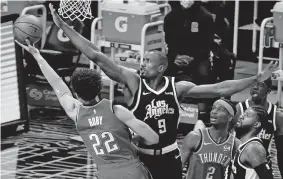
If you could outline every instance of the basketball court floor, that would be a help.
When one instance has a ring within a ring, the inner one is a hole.
[[[96,166],[82,143],[69,139],[77,134],[74,123],[63,114],[56,112],[47,112],[40,114],[34,114],[31,116],[37,116],[30,119],[30,132],[6,138],[1,140],[1,178],[4,179],[44,179],[48,178],[63,179],[74,179],[87,178],[85,179],[95,178]],[[237,64],[236,73],[236,79],[247,75],[246,71],[250,72],[256,69],[257,64],[253,63],[239,61]],[[248,90],[245,91],[233,96],[234,99],[243,100],[248,96]],[[275,102],[276,98],[276,91],[273,91],[270,96],[270,101]],[[278,168],[275,168],[276,179],[280,179]],[[181,145],[184,136],[179,135],[178,144]],[[244,69],[241,67],[245,66]]]

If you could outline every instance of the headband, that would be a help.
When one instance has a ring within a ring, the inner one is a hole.
[[[232,106],[230,106],[232,105],[227,102],[221,99],[218,100],[214,103],[218,103],[222,106],[225,107],[225,108],[233,117],[235,114],[235,112]]]

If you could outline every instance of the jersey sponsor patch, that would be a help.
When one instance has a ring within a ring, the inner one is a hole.
[[[231,146],[229,145],[225,145],[223,149],[224,149],[224,152],[230,151],[231,150]]]

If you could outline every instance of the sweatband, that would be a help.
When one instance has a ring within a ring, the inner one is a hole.
[[[257,174],[260,179],[273,179],[272,169],[268,163],[266,162],[264,163],[263,163],[253,169],[255,170]]]
[[[217,103],[224,107],[225,107],[225,108],[233,117],[235,114],[235,112],[231,105],[225,101],[221,99],[218,100],[214,103]]]

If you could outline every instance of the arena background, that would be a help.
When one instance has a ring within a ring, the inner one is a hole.
[[[69,78],[75,68],[85,67],[89,67],[89,63],[87,59],[77,51],[64,35],[53,23],[47,6],[50,1],[1,1],[1,97],[1,178],[94,178],[96,169],[95,165],[82,143],[77,140],[77,134],[74,123],[66,117],[60,106],[54,93],[39,70],[34,60],[31,56],[21,50],[13,41],[12,25],[25,7],[42,4],[47,7],[46,43],[39,42],[37,47],[47,50],[56,50],[62,52],[60,55],[56,54],[43,53],[43,55],[51,65],[68,84]],[[255,53],[252,50],[252,31],[253,11],[254,1],[240,2],[238,48],[237,60],[234,72],[234,78],[238,79],[251,76],[257,73],[258,66],[257,61],[258,47]],[[192,128],[199,115],[199,113],[194,104],[182,104],[191,111],[185,111],[191,115],[184,115],[179,128],[178,144],[182,145],[182,140],[185,134],[189,132]],[[90,40],[91,26],[92,20],[87,19],[83,22],[77,21],[73,22],[67,21],[73,25],[75,29]],[[275,2],[266,3],[259,3],[258,10],[259,14],[265,18],[272,15],[270,11]],[[226,15],[233,27],[234,15],[235,1],[227,1]],[[233,95],[231,99],[235,101],[242,101],[249,97],[249,88],[237,94]],[[274,48],[270,48],[264,52],[264,56],[278,58],[278,49]],[[276,87],[276,82],[274,82],[274,88],[269,96],[269,100],[274,103],[278,102]],[[103,90],[103,97],[108,97],[109,93],[109,83],[108,78],[104,77],[105,86]],[[97,1],[93,1],[91,7],[94,18],[98,16],[98,5]],[[227,47],[232,52],[233,40],[233,28],[229,31],[230,43]],[[117,52],[116,60],[120,62],[124,58],[128,58]],[[13,78],[6,82],[4,77],[6,73],[10,73]],[[276,179],[281,178],[278,170],[275,166],[274,174]],[[30,11],[29,13],[36,15],[42,14],[42,11]],[[110,50],[104,47],[103,51],[110,56]],[[276,157],[276,151],[273,143],[272,155]],[[52,1],[56,9],[59,7],[59,2]],[[7,66],[3,65],[6,59],[11,61]],[[114,96],[119,97],[119,89],[117,89]],[[177,2],[170,2],[172,9]],[[273,157],[275,165],[277,162],[275,157]],[[9,85],[13,85],[13,90],[11,90]],[[283,101],[283,97],[279,100]]]

